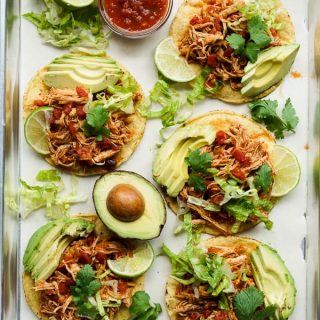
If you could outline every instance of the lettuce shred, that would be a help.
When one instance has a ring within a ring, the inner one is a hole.
[[[276,19],[278,12],[280,9],[281,4],[279,0],[258,0],[260,1],[252,0],[247,0],[244,6],[241,6],[239,9],[243,17],[247,20],[249,20],[256,16],[260,16],[266,23],[269,29],[273,28],[277,30],[282,29],[283,27],[282,23],[277,22]]]
[[[76,178],[72,176],[71,185],[71,191],[67,196],[63,197],[59,194],[64,188],[63,181],[56,170],[40,170],[36,177],[37,181],[44,183],[37,185],[30,185],[26,182],[20,179],[21,189],[20,187],[21,207],[21,214],[22,218],[26,218],[33,212],[41,208],[46,208],[46,216],[50,219],[54,219],[68,216],[70,205],[73,204],[87,201],[87,196],[83,195],[78,195],[77,188],[77,182]]]
[[[102,20],[99,13],[97,6],[93,5],[72,11],[66,8],[59,6],[54,0],[43,0],[46,9],[40,13],[33,12],[25,13],[23,16],[37,27],[38,32],[45,42],[60,48],[67,48],[75,46],[80,46],[89,48],[93,48],[97,50],[104,50],[108,44],[107,35],[103,28]]]
[[[194,105],[204,99],[207,95],[216,93],[220,89],[220,85],[218,82],[214,88],[208,88],[206,85],[207,78],[211,71],[210,67],[206,66],[203,69],[200,75],[193,81],[183,86],[181,84],[175,83],[165,78],[160,73],[158,81],[155,84],[144,106],[143,115],[149,118],[161,118],[163,129],[179,124],[183,122],[192,115],[193,111]],[[162,107],[158,110],[150,110],[152,103],[157,103]]]
[[[192,221],[192,217],[189,213],[184,215],[184,228],[187,233],[187,243],[185,249],[178,254],[173,253],[164,243],[162,247],[163,253],[169,257],[172,265],[172,273],[171,277],[180,283],[185,285],[187,284],[208,283],[210,287],[210,291],[213,296],[217,296],[224,292],[233,292],[234,288],[232,282],[232,273],[229,266],[223,258],[211,253],[207,253],[199,244],[200,240],[200,233],[193,230]]]

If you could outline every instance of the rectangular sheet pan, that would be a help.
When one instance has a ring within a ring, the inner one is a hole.
[[[270,97],[278,100],[281,104],[290,96],[296,107],[300,122],[296,133],[279,142],[293,150],[298,156],[302,169],[300,185],[290,194],[279,202],[270,216],[274,222],[274,228],[269,233],[262,225],[244,234],[268,242],[278,250],[295,278],[298,291],[296,308],[291,320],[312,320],[320,318],[318,314],[319,230],[319,199],[316,186],[319,182],[319,177],[315,173],[315,162],[319,155],[319,102],[320,98],[319,69],[316,73],[316,62],[320,63],[319,59],[320,19],[320,0],[282,0],[291,15],[295,26],[297,40],[302,46],[292,70],[302,73],[302,77],[297,79],[288,76],[280,87]],[[1,206],[0,224],[2,237],[0,275],[1,279],[1,319],[18,319],[35,320],[34,316],[26,305],[21,288],[21,258],[27,242],[31,235],[45,220],[43,213],[38,212],[26,220],[21,220],[13,209],[12,203],[20,203],[17,193],[19,177],[31,183],[39,168],[47,168],[46,164],[32,152],[25,142],[22,133],[21,103],[23,94],[28,82],[36,71],[63,52],[43,44],[30,23],[20,18],[20,13],[38,9],[38,1],[1,0],[0,13],[0,72],[0,102],[2,122],[0,129],[0,180],[2,191],[0,196]],[[175,0],[170,19],[164,27],[149,38],[132,41],[113,36],[107,52],[124,65],[139,80],[146,94],[156,80],[156,72],[153,62],[153,50],[159,41],[167,35],[170,22],[181,1]],[[160,122],[155,120],[148,123],[142,142],[130,160],[121,168],[125,170],[136,171],[152,181],[151,166],[155,144],[159,139]],[[166,258],[158,257],[146,277],[145,288],[151,295],[153,301],[159,301],[164,306],[165,282],[170,272],[170,267]],[[184,244],[184,236],[174,237],[172,233],[178,222],[175,217],[169,210],[167,223],[160,237],[152,242],[157,253],[163,241],[178,252]],[[214,100],[208,99],[195,108],[194,115],[215,109],[226,109],[247,113],[247,106],[233,107]],[[93,212],[94,208],[89,194],[89,202],[72,208],[72,212]],[[96,178],[79,179],[79,190],[84,192],[92,186]],[[168,319],[165,310],[159,319]],[[70,177],[63,176],[67,184]]]

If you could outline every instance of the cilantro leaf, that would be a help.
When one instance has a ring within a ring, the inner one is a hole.
[[[207,170],[211,165],[213,159],[211,155],[207,152],[201,153],[199,148],[190,153],[188,157],[185,158],[186,163],[196,172],[198,172],[205,173]]]
[[[267,28],[267,25],[264,21],[260,16],[254,16],[253,18],[248,21],[248,30],[250,34],[250,39],[259,47],[257,48],[261,48],[265,47],[270,44],[272,40],[268,35],[266,32]]]
[[[286,101],[284,109],[282,111],[282,117],[284,122],[285,122],[287,129],[293,132],[297,125],[299,121],[298,116],[297,118],[295,110],[291,102],[291,100],[289,97]]]
[[[77,307],[77,312],[79,315],[88,317],[90,319],[94,319],[98,313],[97,308],[88,301],[88,298],[93,296],[97,293],[101,286],[101,282],[95,279],[95,272],[91,265],[87,264],[77,273],[76,280],[76,285],[71,287],[72,297],[73,297],[73,301]]]
[[[274,316],[277,309],[277,306],[275,305],[271,305],[262,310],[257,311],[254,315],[253,320],[264,320],[268,319],[273,316]]]
[[[203,192],[206,191],[206,187],[205,180],[204,178],[194,173],[191,173],[189,176],[188,183],[192,188],[193,186],[195,190]]]
[[[110,135],[110,131],[104,126],[106,122],[107,122],[109,118],[109,114],[107,110],[105,109],[103,105],[97,105],[89,111],[86,117],[86,119],[83,126],[84,133],[86,137],[90,137],[95,136],[98,141],[102,140],[103,136],[109,137]]]
[[[252,317],[257,308],[263,305],[264,299],[264,294],[255,287],[254,286],[250,286],[237,294],[236,295],[233,301],[234,310],[236,315],[239,320],[248,320],[252,319]]]
[[[260,49],[258,45],[253,42],[249,41],[251,42],[248,42],[244,52],[245,52],[245,55],[251,63],[253,63],[257,61],[258,55],[260,51]]]
[[[131,316],[130,319],[133,320],[153,320],[157,319],[158,313],[159,315],[162,311],[161,305],[157,303],[153,306],[150,305],[150,297],[146,292],[142,291],[138,291],[133,295],[132,299],[132,303],[130,307],[129,306],[129,311]]]
[[[252,63],[256,62],[260,51],[271,43],[272,39],[267,33],[267,26],[263,19],[259,16],[253,16],[248,22],[248,30],[250,35],[250,39],[246,43],[246,41],[241,35],[234,33],[228,36],[226,39],[238,55],[244,56]]]
[[[254,180],[254,184],[257,188],[262,190],[265,195],[269,190],[272,184],[272,169],[267,164],[263,164],[256,173],[255,179]]]
[[[282,118],[277,114],[276,109],[278,106],[278,102],[270,100],[258,100],[248,104],[249,108],[252,118],[256,121],[260,123],[264,123],[269,131],[273,132],[276,138],[280,139],[284,138],[284,132],[289,131],[294,132],[294,130],[297,125],[299,120],[292,105],[290,98],[286,102],[285,106],[282,112]]]
[[[245,40],[241,35],[234,33],[230,35],[225,39],[229,42],[229,43],[232,49],[233,48],[237,54],[241,55],[244,53],[245,47]]]

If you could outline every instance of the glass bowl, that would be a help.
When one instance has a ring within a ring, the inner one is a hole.
[[[121,36],[128,38],[142,38],[147,36],[159,29],[167,20],[170,15],[172,8],[173,0],[167,0],[167,5],[165,13],[164,13],[156,23],[149,27],[148,28],[136,31],[132,31],[124,28],[117,25],[113,22],[112,18],[110,18],[105,7],[105,1],[107,0],[98,0],[98,5],[100,13],[106,23],[111,30],[115,33]]]

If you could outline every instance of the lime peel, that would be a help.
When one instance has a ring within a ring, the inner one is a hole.
[[[285,195],[294,189],[297,185],[299,183],[301,171],[299,163],[297,158],[295,154],[284,146],[276,145],[272,148],[271,156],[273,165],[275,170],[275,174],[274,181],[271,193],[271,196],[276,197],[280,197]]]
[[[46,130],[47,123],[46,118],[46,113],[52,110],[52,107],[40,107],[31,112],[27,118],[25,122],[24,129],[24,133],[26,141],[36,152],[40,154],[45,155],[49,154],[50,152],[48,144],[48,140]]]
[[[121,277],[128,278],[134,278],[141,275],[147,271],[151,266],[153,262],[154,258],[154,253],[152,247],[149,242],[145,241],[135,241],[137,245],[135,246],[132,257],[128,257],[128,256],[114,260],[107,260],[107,263],[111,271],[115,274]]]
[[[195,73],[184,58],[180,54],[176,46],[172,37],[167,37],[159,43],[155,51],[154,59],[156,65],[158,69],[166,78],[176,82],[188,82],[192,80],[196,77]]]

